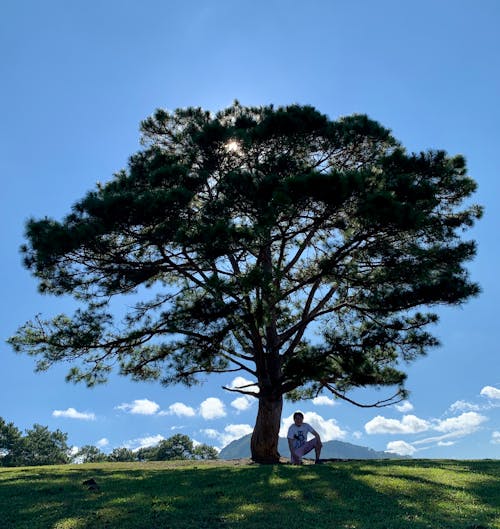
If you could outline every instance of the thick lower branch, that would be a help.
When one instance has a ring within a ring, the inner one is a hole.
[[[232,392],[234,392],[255,397],[255,398],[259,398],[259,393],[235,388],[231,388],[226,386],[222,386],[223,389]],[[257,384],[251,384],[253,385],[248,385],[248,387],[256,385]]]

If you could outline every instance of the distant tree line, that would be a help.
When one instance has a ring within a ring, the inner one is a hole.
[[[187,435],[177,434],[167,439],[164,439],[154,446],[141,448],[134,451],[124,447],[115,448],[110,454],[105,454],[97,447],[90,445],[83,446],[76,454],[73,459],[78,462],[88,463],[108,461],[115,462],[138,461],[192,460],[197,460],[218,459],[218,451],[213,447],[205,444],[195,445]]]
[[[101,451],[98,447],[91,445],[82,446],[75,454],[67,443],[68,435],[58,429],[52,432],[45,426],[35,424],[23,434],[12,422],[8,423],[0,416],[0,466],[4,467],[21,466],[30,466],[75,463],[140,461],[185,460],[196,460],[217,459],[218,453],[214,447],[204,444],[194,445],[193,441],[186,435],[178,434],[161,441],[155,446],[142,448],[134,451],[124,447],[115,448],[108,454]]]

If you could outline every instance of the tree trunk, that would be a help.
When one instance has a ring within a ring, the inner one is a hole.
[[[251,456],[253,461],[264,464],[275,464],[279,462],[280,456],[278,449],[278,443],[283,400],[282,395],[276,396],[267,396],[261,394],[259,398],[259,407],[255,426],[251,440]]]

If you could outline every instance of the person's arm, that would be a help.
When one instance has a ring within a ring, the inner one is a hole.
[[[316,438],[319,446],[322,446],[322,442],[320,436],[316,430],[310,426],[309,425],[309,430],[312,435]]]

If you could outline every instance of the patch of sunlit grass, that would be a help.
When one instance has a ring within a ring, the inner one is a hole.
[[[85,520],[78,518],[72,517],[70,518],[66,518],[58,521],[53,527],[53,529],[80,529],[85,527]]]

